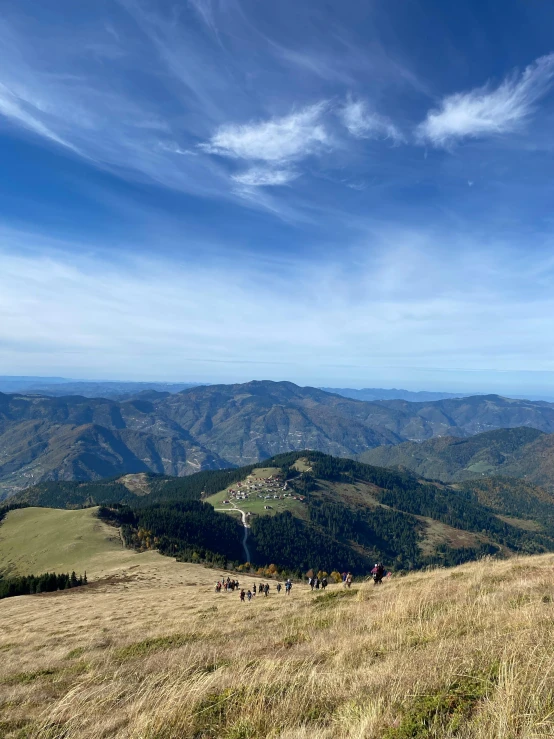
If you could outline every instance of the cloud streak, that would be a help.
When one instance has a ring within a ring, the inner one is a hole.
[[[301,174],[291,169],[285,169],[253,168],[244,172],[233,175],[232,178],[237,183],[251,187],[268,186],[279,186],[286,185],[296,180]]]
[[[422,143],[428,143],[437,147],[447,147],[465,138],[475,138],[514,132],[519,130],[528,120],[534,112],[536,103],[550,90],[554,76],[554,53],[540,58],[526,68],[521,75],[515,73],[505,79],[496,89],[489,85],[467,92],[450,95],[444,98],[438,108],[431,110],[416,131],[416,137]]]

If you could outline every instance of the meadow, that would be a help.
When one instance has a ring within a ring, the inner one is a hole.
[[[224,573],[197,565],[178,563],[155,553],[119,553],[123,557],[117,570],[117,555],[107,556],[104,578],[73,591],[5,599],[0,604],[0,735],[4,737],[166,739],[400,739],[434,737],[525,739],[554,736],[554,642],[554,555],[481,562],[393,578],[378,588],[364,581],[345,591],[340,584],[312,594],[305,584],[295,583],[290,598],[272,588],[269,598],[257,597],[250,603],[241,603],[237,593],[214,593],[215,582]],[[233,573],[246,587],[261,579]]]

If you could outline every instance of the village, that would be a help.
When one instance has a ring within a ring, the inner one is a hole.
[[[255,498],[267,501],[292,499],[290,500],[304,501],[304,496],[298,495],[290,491],[287,482],[283,480],[282,476],[275,474],[265,478],[259,478],[249,475],[244,481],[236,483],[235,486],[227,491],[229,497],[222,501],[223,505],[229,505],[233,502],[251,500]],[[268,503],[264,505],[264,509],[269,510],[273,507]]]

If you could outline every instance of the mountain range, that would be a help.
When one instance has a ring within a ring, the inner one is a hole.
[[[482,477],[497,476],[519,478],[554,492],[554,434],[548,434],[533,428],[515,428],[494,430],[463,439],[451,437],[433,438],[420,443],[408,442],[392,447],[379,447],[362,453],[358,458],[363,462],[408,470],[424,477],[449,482],[461,481]]]
[[[175,393],[196,386],[202,383],[174,383],[152,382],[114,381],[97,381],[75,380],[59,377],[5,376],[0,376],[0,392],[32,394],[59,397],[71,395],[79,395],[90,398],[102,397],[117,400],[123,400],[145,391],[151,391]]]
[[[209,383],[109,381],[76,380],[59,377],[0,376],[0,392],[34,394],[57,397],[72,395],[79,395],[90,398],[109,398],[115,400],[124,400],[147,391],[165,392],[173,394],[189,388],[211,384]],[[398,399],[421,402],[450,398],[467,397],[471,393],[453,393],[421,391],[411,391],[399,389],[366,388],[362,389],[322,387],[321,390],[354,399],[368,401]]]
[[[530,427],[549,433],[554,432],[554,405],[545,402],[507,399],[494,395],[416,403],[399,400],[364,402],[287,382],[256,381],[244,384],[200,386],[172,394],[149,390],[122,401],[78,396],[52,397],[0,394],[0,490],[4,496],[42,480],[88,480],[133,472],[152,472],[181,476],[206,469],[218,469],[249,464],[280,453],[308,448],[343,457],[355,457],[372,448],[447,436],[467,437],[484,431],[501,428]]]

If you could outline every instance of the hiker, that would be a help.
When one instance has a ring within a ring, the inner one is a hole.
[[[353,580],[353,577],[351,573],[350,572],[347,574],[346,581],[346,585],[349,589],[350,588]]]
[[[312,592],[313,590],[315,585],[315,581],[314,578],[310,577],[308,580],[308,583],[311,588]]]
[[[386,573],[384,568],[381,563],[375,563],[375,565],[371,572],[373,577],[374,585],[382,584],[382,581]]]
[[[252,589],[253,593],[253,596],[255,596],[257,592],[257,588],[256,584],[254,584]]]
[[[287,597],[289,595],[292,588],[292,581],[289,579],[288,579],[285,584],[285,589]]]
[[[320,581],[318,577],[316,577],[315,580],[315,588],[317,591],[320,587]]]
[[[278,583],[276,587],[278,594],[281,592],[282,587],[281,583]]]
[[[251,591],[250,588],[247,592],[247,596],[248,602],[250,602],[253,596]]]
[[[347,573],[343,571],[342,576],[343,587],[347,587],[346,586]]]
[[[270,588],[270,586],[267,582],[265,585],[264,592],[266,597],[268,596]]]
[[[325,577],[323,577],[321,582],[321,586],[323,590],[325,590],[327,586],[328,582],[327,578]]]
[[[245,592],[243,588],[240,593],[240,601],[243,602],[245,601]]]

